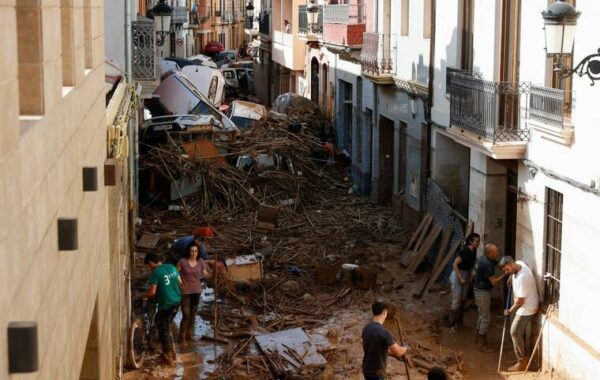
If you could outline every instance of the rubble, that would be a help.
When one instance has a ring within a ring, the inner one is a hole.
[[[345,168],[333,162],[315,158],[322,146],[322,136],[328,125],[307,111],[290,109],[287,120],[262,119],[232,142],[215,141],[224,160],[200,154],[191,159],[177,139],[168,137],[163,144],[149,147],[141,160],[144,170],[152,170],[165,180],[198,179],[201,184],[194,192],[177,200],[162,200],[156,195],[140,208],[143,232],[161,235],[157,250],[164,253],[173,239],[190,233],[195,226],[208,223],[215,231],[215,238],[211,240],[209,253],[232,264],[239,257],[261,253],[262,259],[252,263],[260,266],[243,275],[245,281],[218,285],[217,299],[225,297],[226,301],[218,302],[218,309],[201,311],[204,320],[213,321],[215,336],[206,338],[217,344],[229,342],[209,378],[243,378],[262,379],[286,376],[298,379],[333,378],[333,373],[356,373],[361,367],[354,361],[340,366],[345,350],[356,341],[343,332],[348,329],[359,329],[363,323],[352,322],[342,329],[334,325],[327,327],[322,337],[326,345],[317,349],[324,359],[317,367],[310,367],[299,349],[280,346],[275,350],[260,347],[260,336],[289,330],[309,332],[324,325],[336,311],[367,302],[372,290],[380,285],[378,275],[388,269],[367,260],[374,245],[383,243],[404,244],[407,234],[396,213],[391,209],[373,204],[367,199],[348,192],[351,185],[343,180]],[[292,162],[292,168],[242,171],[232,165],[234,156],[255,155],[274,152],[286,157]],[[413,367],[423,363],[457,365],[455,356],[440,358],[405,336],[405,341],[416,349],[411,355]],[[261,206],[278,210],[269,228],[257,228]],[[297,133],[288,131],[289,123],[302,123],[301,131]],[[177,202],[181,203],[181,211],[170,210]],[[336,366],[324,366],[327,361]]]

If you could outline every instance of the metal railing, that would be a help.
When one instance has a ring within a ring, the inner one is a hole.
[[[132,74],[134,80],[143,81],[153,81],[157,80],[156,71],[155,35],[154,22],[149,19],[132,21]]]
[[[333,5],[325,5],[323,13],[323,22],[327,23],[344,24],[364,24],[366,19],[365,14],[365,8],[364,4],[335,4]]]
[[[224,22],[229,23],[233,22],[233,12],[230,10],[226,10],[221,12],[221,22]]]
[[[384,75],[391,75],[395,74],[396,68],[396,50],[397,48],[396,35],[391,34],[371,33],[364,33],[363,38],[363,45],[360,58],[363,73],[377,76]]]
[[[567,93],[564,90],[531,85],[530,89],[529,104],[529,119],[547,124],[554,127],[563,128],[565,117],[570,116],[571,110],[571,105],[566,99],[572,99],[572,93]]]
[[[267,12],[262,12],[260,13],[258,22],[259,24],[259,33],[265,35],[271,35],[270,24],[270,14]]]
[[[184,6],[177,6],[173,8],[172,19],[172,23],[175,24],[183,24],[188,22],[188,11],[186,7]]]
[[[306,34],[310,33],[312,34],[321,35],[323,31],[323,20],[324,22],[323,13],[323,6],[319,5],[318,8],[318,17],[317,24],[312,26],[312,29],[309,30],[310,27],[308,21],[309,13],[306,5],[299,5],[299,34]]]
[[[448,71],[447,75],[448,91],[450,95],[450,124],[480,136],[492,142],[528,141],[530,134],[525,122],[528,115],[528,98],[531,85],[527,82],[495,82],[485,80],[459,72]]]

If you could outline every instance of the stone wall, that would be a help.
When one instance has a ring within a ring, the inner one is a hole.
[[[0,342],[7,342],[7,325],[13,321],[34,321],[38,323],[39,371],[19,378],[74,379],[84,372],[86,378],[114,379],[116,366],[111,333],[111,319],[108,202],[107,192],[104,186],[103,167],[106,156],[106,137],[104,79],[103,1],[94,0],[67,2],[52,1],[36,2],[8,0],[0,3],[0,26],[4,40],[0,55],[0,178],[0,249],[3,263],[0,270]],[[78,218],[78,249],[74,251],[58,251],[57,219],[62,217]],[[98,167],[98,191],[82,192],[82,166]],[[8,378],[8,345],[3,343],[0,347],[0,378]],[[82,368],[90,331],[98,343],[88,351],[93,364]],[[70,68],[74,83],[66,88],[63,62],[73,62]],[[62,37],[70,33],[74,37],[70,48],[64,46]]]

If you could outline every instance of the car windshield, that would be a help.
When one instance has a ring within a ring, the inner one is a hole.
[[[247,118],[245,118],[237,116],[234,116],[230,118],[236,126],[240,129],[247,129],[251,128],[255,120]]]

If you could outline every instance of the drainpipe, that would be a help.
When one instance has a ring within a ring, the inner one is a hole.
[[[429,125],[426,129],[426,147],[425,170],[425,174],[422,178],[422,194],[426,193],[427,180],[431,175],[431,131],[432,127],[431,110],[433,106],[434,90],[435,58],[436,6],[436,0],[431,0],[431,13],[430,46],[428,89],[428,96],[425,108],[425,119]],[[420,196],[420,210],[423,212],[425,205],[425,196]]]

